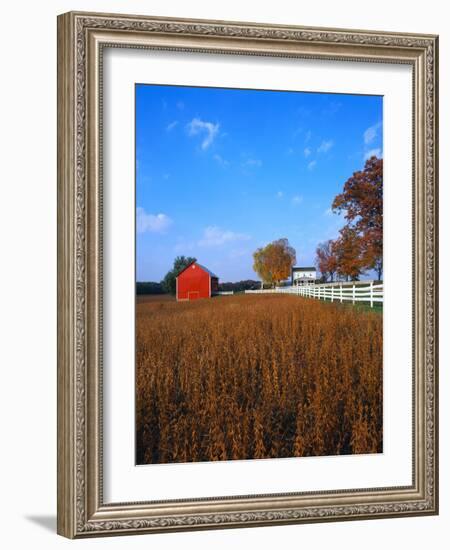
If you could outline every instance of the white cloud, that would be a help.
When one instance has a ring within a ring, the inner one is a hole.
[[[185,106],[184,102],[182,101],[178,101],[176,104],[176,105],[179,110],[183,110]]]
[[[334,144],[335,143],[331,140],[325,141],[327,140],[323,140],[317,150],[318,153],[325,153],[329,151]]]
[[[284,195],[285,194],[281,191],[279,191],[276,193],[276,197],[279,199],[282,199]]]
[[[218,154],[214,154],[213,158],[217,161],[220,165],[225,167],[229,165],[231,163],[225,159]]]
[[[308,143],[311,138],[312,134],[313,133],[309,130],[308,130],[305,135],[305,143]]]
[[[379,148],[373,148],[375,149],[368,150],[364,155],[364,160],[368,160],[370,157],[375,156],[379,158],[381,157],[381,149]]]
[[[167,215],[162,213],[156,214],[150,214],[146,213],[144,208],[138,207],[136,210],[136,227],[138,233],[152,232],[157,233],[164,233],[173,222]]]
[[[177,253],[186,254],[187,250],[188,251],[194,250],[196,246],[194,242],[188,241],[183,240],[185,239],[180,239],[177,243],[173,248],[173,251]]]
[[[312,161],[308,164],[308,168],[309,170],[313,170],[315,167],[317,163],[317,162],[318,161],[314,160]]]
[[[382,124],[383,123],[379,122],[374,125],[366,129],[363,135],[364,139],[364,142],[366,145],[371,143],[377,137],[378,131],[381,127]]]
[[[308,158],[311,154],[312,152],[310,147],[306,147],[304,150],[304,154],[305,158]]]
[[[229,242],[248,240],[251,238],[247,235],[243,234],[234,232],[229,230],[223,230],[217,226],[209,226],[205,228],[202,239],[198,243],[199,246],[219,246]]]
[[[303,197],[299,195],[295,195],[292,199],[292,204],[297,205],[301,204],[303,201]]]
[[[258,167],[262,166],[262,161],[258,159],[248,158],[243,164],[243,166],[253,166]]]
[[[170,132],[173,129],[178,125],[178,121],[176,120],[174,120],[174,121],[168,124],[166,128],[166,131]]]
[[[228,256],[231,259],[236,259],[241,258],[246,256],[250,256],[251,252],[246,249],[235,249],[231,250]]]
[[[202,120],[198,118],[194,118],[192,121],[187,124],[187,128],[189,136],[194,136],[203,133],[204,137],[200,147],[205,150],[212,144],[218,132],[220,127],[219,123],[214,124],[214,123]]]
[[[330,216],[334,213],[333,212],[331,208],[327,208],[324,212],[324,216]]]

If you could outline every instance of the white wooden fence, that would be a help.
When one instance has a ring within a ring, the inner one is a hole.
[[[277,293],[292,294],[300,296],[339,302],[349,301],[354,304],[357,302],[368,302],[372,308],[375,303],[383,303],[383,283],[372,281],[364,282],[350,284],[340,283],[301,285],[297,286],[281,287],[270,289],[246,290],[245,293],[253,294],[272,293]]]

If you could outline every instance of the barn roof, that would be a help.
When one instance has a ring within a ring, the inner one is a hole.
[[[215,277],[216,279],[220,278],[218,276],[206,267],[203,265],[196,262],[197,265],[212,277]]]
[[[196,261],[193,261],[187,265],[183,270],[178,273],[177,277],[192,265],[195,264],[200,268],[211,276],[211,277],[219,279],[218,278],[218,276],[216,275],[207,268],[201,264]]]
[[[207,268],[201,264],[200,264],[197,262],[195,263],[202,269],[207,272],[210,276],[214,278],[218,278],[218,276],[212,272]]]

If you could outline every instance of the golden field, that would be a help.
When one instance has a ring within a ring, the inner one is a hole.
[[[136,308],[136,408],[137,464],[370,453],[382,452],[382,317],[380,313],[288,295],[267,294],[227,296],[181,304],[165,296],[139,297]]]

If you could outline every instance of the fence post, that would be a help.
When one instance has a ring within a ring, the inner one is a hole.
[[[355,303],[355,284],[353,284],[352,293],[352,302],[354,306]]]
[[[343,299],[343,295],[342,282],[340,285],[340,303],[342,303]]]
[[[332,284],[331,289],[331,302],[335,301],[334,300],[334,287]]]
[[[370,307],[373,308],[373,281],[371,281],[370,284]]]

